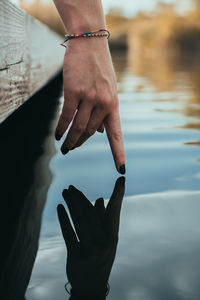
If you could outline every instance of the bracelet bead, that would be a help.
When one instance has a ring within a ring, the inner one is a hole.
[[[66,34],[65,37],[66,39],[60,44],[65,47],[66,47],[65,43],[68,43],[66,42],[72,39],[83,37],[85,38],[86,37],[107,37],[107,40],[110,36],[110,32],[106,29],[98,29],[100,30],[96,30],[88,32],[87,32],[80,34]]]

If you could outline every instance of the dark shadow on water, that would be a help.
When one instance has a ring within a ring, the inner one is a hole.
[[[0,214],[1,230],[0,280],[0,299],[24,299],[25,291],[29,281],[38,246],[38,241],[40,229],[42,211],[45,203],[47,190],[51,181],[51,174],[48,166],[50,158],[55,151],[53,137],[51,133],[52,129],[52,120],[55,116],[57,109],[62,86],[62,76],[60,74],[45,87],[36,94],[23,105],[5,121],[0,126],[0,137],[1,143],[0,156],[1,176],[0,180],[1,184],[1,210]]]

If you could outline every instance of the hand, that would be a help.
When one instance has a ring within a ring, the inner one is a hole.
[[[96,200],[94,207],[87,198],[78,190],[71,185],[68,190],[63,190],[63,196],[66,202],[75,227],[76,235],[63,205],[58,205],[58,215],[61,228],[68,252],[67,261],[67,273],[68,279],[72,287],[72,291],[77,295],[84,297],[89,296],[94,296],[106,291],[107,283],[115,256],[118,240],[119,223],[121,206],[125,188],[125,177],[120,177],[116,182],[114,190],[106,209],[104,206],[104,202],[103,198]]]
[[[80,146],[97,131],[102,131],[105,125],[106,131],[117,169],[121,174],[125,174],[125,156],[120,121],[118,105],[118,100],[115,75],[106,37],[104,38],[81,38],[74,40],[69,40],[64,60],[63,72],[64,84],[64,105],[58,123],[56,130],[56,139],[59,140],[63,136],[72,121],[72,125],[61,148],[62,153],[65,154],[76,147]]]

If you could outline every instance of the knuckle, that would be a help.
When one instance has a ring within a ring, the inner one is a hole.
[[[84,89],[79,85],[72,87],[65,91],[64,89],[65,98],[66,97],[70,99],[71,98],[78,98],[82,96],[84,91]]]
[[[93,89],[91,90],[87,93],[87,98],[88,102],[92,103],[96,103],[97,99],[97,95],[96,90]]]
[[[106,95],[100,98],[100,103],[102,107],[109,107],[110,106],[112,102],[112,98],[111,95],[107,94],[109,95]]]

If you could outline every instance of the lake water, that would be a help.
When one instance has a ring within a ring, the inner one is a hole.
[[[200,299],[200,254],[200,135],[200,66],[199,59],[182,58],[178,61],[168,60],[160,57],[148,58],[137,57],[125,52],[112,52],[117,77],[120,107],[120,111],[126,154],[126,188],[121,213],[118,247],[109,282],[111,291],[106,299],[115,300],[161,300]],[[33,101],[26,105],[26,112],[21,112],[26,122],[15,127],[16,120],[9,120],[2,130],[5,141],[9,135],[13,136],[9,150],[5,146],[3,157],[9,156],[9,168],[6,159],[4,163],[8,180],[11,169],[15,187],[5,187],[5,194],[12,199],[11,205],[5,205],[4,214],[8,211],[10,216],[7,221],[14,220],[13,237],[7,247],[9,254],[4,254],[6,262],[5,274],[10,274],[11,266],[16,265],[14,273],[7,281],[7,288],[17,290],[17,282],[20,281],[22,291],[28,283],[26,294],[26,300],[60,300],[69,299],[64,287],[67,281],[66,272],[66,249],[62,236],[56,210],[58,203],[64,204],[61,192],[71,184],[83,192],[92,203],[99,197],[110,199],[116,179],[120,176],[116,172],[106,136],[98,133],[80,148],[71,151],[64,157],[60,152],[61,142],[54,142],[54,130],[63,100],[59,78],[50,91],[46,89],[49,100],[45,100],[40,112]],[[16,218],[11,206],[17,207],[16,201],[23,203]],[[36,253],[37,253],[30,281],[28,281]],[[37,243],[41,221],[41,228],[38,252]],[[16,191],[24,201],[14,197]],[[39,101],[46,97],[44,91]],[[49,113],[45,113],[48,104]],[[27,112],[31,110],[30,119]],[[23,147],[19,145],[23,140]],[[6,228],[13,227],[9,224]]]

